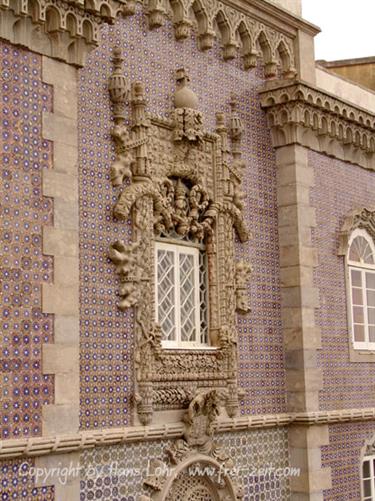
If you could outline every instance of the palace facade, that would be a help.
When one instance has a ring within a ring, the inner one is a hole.
[[[356,70],[336,70],[357,64],[314,62],[314,37],[320,29],[301,18],[300,0],[0,0],[2,209],[1,464],[1,499],[146,501],[375,500],[375,93],[365,78],[350,80]]]

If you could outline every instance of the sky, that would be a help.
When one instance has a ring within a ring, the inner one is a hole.
[[[328,61],[355,58],[375,56],[375,0],[302,0],[303,18],[318,26],[323,32],[315,37],[315,55],[316,59],[324,59]]]

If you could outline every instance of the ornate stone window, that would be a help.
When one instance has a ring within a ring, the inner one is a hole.
[[[375,212],[365,209],[354,211],[346,220],[341,235],[340,254],[345,256],[348,314],[348,324],[350,336],[351,356],[352,361],[375,361],[374,359],[357,358],[362,353],[375,354],[375,245],[374,241],[375,233]]]
[[[177,88],[170,120],[146,113],[146,102],[141,83],[131,85],[131,126],[125,125],[122,108],[129,95],[128,85],[121,71],[121,59],[117,51],[114,58],[115,68],[109,87],[114,109],[115,125],[112,132],[118,155],[111,169],[112,184],[120,190],[114,213],[116,218],[126,220],[131,218],[133,225],[133,241],[129,244],[119,241],[112,243],[110,254],[120,278],[119,309],[135,308],[136,345],[134,354],[137,384],[135,397],[138,418],[144,424],[150,423],[154,410],[184,409],[197,390],[210,388],[226,393],[226,410],[232,417],[238,410],[236,313],[248,312],[247,281],[251,272],[249,262],[235,262],[234,253],[235,232],[242,243],[249,239],[242,214],[244,196],[240,189],[243,167],[240,148],[242,127],[233,98],[229,127],[222,112],[217,113],[217,127],[214,133],[204,130],[202,113],[198,110],[198,98],[188,86],[188,76],[183,69],[177,70]]]

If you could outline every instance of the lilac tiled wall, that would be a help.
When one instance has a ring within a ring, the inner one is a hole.
[[[1,238],[3,256],[1,274],[2,309],[1,342],[1,435],[2,439],[41,435],[42,429],[42,405],[53,402],[53,377],[41,375],[41,344],[53,341],[53,316],[41,313],[41,283],[51,283],[53,278],[53,260],[42,253],[42,226],[53,224],[53,207],[51,199],[42,196],[42,171],[52,166],[52,149],[50,143],[42,139],[42,114],[44,110],[52,111],[52,92],[50,87],[41,82],[41,56],[0,41],[0,55],[1,77],[0,93],[1,107],[1,169],[2,173],[1,200],[2,231]]]
[[[79,103],[80,115],[80,180],[81,360],[81,427],[86,428],[118,426],[129,423],[129,399],[132,389],[133,312],[120,313],[116,307],[116,293],[118,286],[113,266],[107,258],[108,246],[117,238],[128,240],[131,235],[131,227],[113,219],[112,210],[117,195],[109,180],[110,163],[113,158],[113,146],[109,134],[112,123],[107,84],[111,69],[111,51],[114,46],[121,46],[124,58],[124,72],[130,81],[141,80],[144,84],[148,101],[148,110],[165,116],[172,107],[172,98],[175,87],[175,70],[182,66],[188,69],[192,87],[198,95],[206,126],[211,131],[215,126],[215,111],[229,111],[230,92],[235,91],[240,113],[246,129],[243,139],[243,156],[247,166],[244,183],[247,194],[246,218],[254,239],[246,245],[237,245],[238,256],[250,259],[254,269],[251,287],[251,313],[239,319],[239,366],[241,383],[247,390],[241,410],[243,414],[276,413],[285,411],[283,352],[281,334],[275,164],[269,133],[257,94],[257,89],[262,83],[262,69],[243,72],[240,61],[224,62],[218,46],[205,53],[198,51],[195,36],[183,42],[176,42],[171,24],[157,30],[148,31],[145,16],[138,15],[118,21],[113,27],[103,26],[100,47],[91,53],[85,67],[80,73]]]
[[[370,422],[365,422],[361,423],[353,423],[329,425],[329,431],[330,441],[329,445],[322,447],[322,468],[330,467],[332,475],[332,489],[323,492],[325,501],[356,501],[361,499],[360,488],[360,460],[363,448],[368,440],[372,437],[375,432],[375,424]]]
[[[336,160],[310,151],[309,160],[314,169],[315,177],[315,185],[311,193],[311,203],[316,208],[317,226],[313,231],[313,244],[318,249],[319,265],[316,269],[314,279],[319,290],[320,306],[316,313],[316,320],[322,331],[322,349],[319,354],[319,364],[323,371],[324,387],[320,394],[320,408],[324,410],[375,406],[375,365],[371,363],[354,363],[349,361],[349,349],[344,264],[344,256],[337,256],[340,231],[345,218],[352,209],[375,206],[375,174],[360,167]]]
[[[33,459],[28,458],[24,458],[8,461],[0,461],[0,483],[1,501],[15,500],[38,501],[52,501],[55,499],[54,492],[54,487],[49,486],[35,487],[36,476],[35,463]]]

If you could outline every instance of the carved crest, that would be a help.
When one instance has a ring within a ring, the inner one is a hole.
[[[215,389],[198,393],[190,402],[184,418],[185,424],[185,431],[184,438],[176,440],[172,445],[165,450],[168,459],[164,461],[157,459],[150,461],[147,478],[143,481],[151,492],[150,496],[140,496],[138,501],[176,501],[180,499],[221,499],[227,501],[234,501],[243,499],[243,489],[237,478],[237,472],[233,459],[213,441],[216,419],[219,413],[221,397]]]

